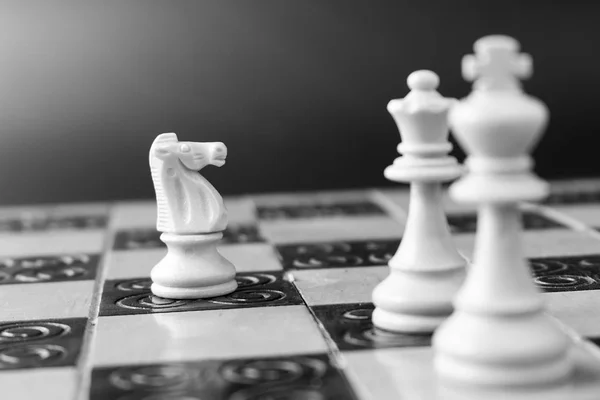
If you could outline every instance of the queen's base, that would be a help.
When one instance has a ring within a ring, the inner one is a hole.
[[[433,332],[453,311],[452,300],[463,282],[465,273],[463,264],[455,267],[442,270],[409,271],[392,268],[390,275],[376,287],[373,293],[373,301],[376,306],[372,316],[373,323],[378,328],[389,331],[403,333],[428,334]]]
[[[215,297],[228,294],[236,290],[237,286],[235,278],[236,271],[234,265],[222,256],[218,251],[216,247],[222,237],[222,233],[191,235],[180,235],[165,233],[161,234],[161,239],[167,246],[168,250],[167,255],[151,270],[151,276],[153,283],[151,287],[152,293],[157,296],[174,299],[191,299]]]

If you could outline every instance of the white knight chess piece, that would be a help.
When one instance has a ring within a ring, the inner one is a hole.
[[[223,204],[222,198],[213,186],[197,172],[209,164],[219,167],[225,164],[227,149],[224,144],[219,142],[209,143],[179,142],[175,133],[163,133],[156,138],[150,150],[150,166],[156,193],[158,210],[157,231],[181,234],[193,234],[218,232],[224,230],[227,225],[227,212]]]
[[[167,255],[152,269],[151,276],[153,281],[152,291],[155,295],[168,298],[204,298],[228,294],[237,288],[235,277],[235,267],[219,253],[216,247],[227,224],[227,212],[221,196],[211,184],[197,172],[209,164],[220,167],[225,164],[227,149],[224,144],[219,142],[209,143],[179,142],[176,133],[165,133],[158,136],[151,146],[149,160],[157,201],[157,230],[163,233],[160,238],[168,247]]]

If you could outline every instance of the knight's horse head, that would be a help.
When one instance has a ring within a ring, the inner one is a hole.
[[[191,170],[198,171],[210,164],[219,167],[224,166],[227,155],[227,148],[222,142],[206,142],[202,143],[192,142],[179,142],[175,133],[166,133],[160,135],[155,139],[150,154],[165,162],[174,162],[178,160],[187,168]]]

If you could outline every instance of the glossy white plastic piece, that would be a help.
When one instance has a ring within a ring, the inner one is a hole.
[[[489,36],[478,40],[475,45],[476,56],[468,56],[463,63],[463,74],[475,82],[473,92],[452,109],[449,116],[450,125],[456,138],[468,154],[468,174],[451,186],[450,193],[455,200],[480,205],[473,263],[466,280],[454,303],[455,311],[434,334],[435,368],[441,379],[469,384],[500,386],[540,385],[554,383],[568,377],[572,368],[568,356],[569,340],[560,327],[544,313],[543,301],[531,278],[531,273],[523,254],[521,232],[521,216],[517,202],[542,199],[547,193],[547,185],[532,173],[532,162],[529,153],[540,137],[548,120],[548,111],[542,102],[523,93],[518,78],[531,75],[531,59],[519,53],[519,43],[507,36]]]
[[[153,269],[151,273],[153,294],[162,297],[177,299],[202,298],[224,295],[232,292],[238,287],[235,278],[236,268],[218,252],[217,245],[227,224],[227,212],[221,196],[211,184],[197,172],[209,164],[220,167],[224,165],[228,150],[221,142],[209,143],[179,142],[176,133],[163,133],[156,138],[150,150],[150,164],[157,200],[157,230],[163,233],[161,240],[167,245],[168,253]]]
[[[150,166],[157,199],[157,231],[178,234],[189,234],[210,233],[223,231],[227,225],[227,211],[223,203],[222,197],[210,183],[197,172],[209,164],[219,167],[225,164],[227,149],[224,144],[219,142],[209,143],[179,142],[176,133],[165,133],[157,136],[150,149]]]
[[[390,275],[373,290],[373,301],[376,307],[373,313],[373,322],[378,328],[394,332],[431,333],[452,313],[452,301],[464,278],[466,261],[458,252],[452,240],[442,205],[442,192],[441,183],[460,177],[461,168],[454,158],[447,155],[451,148],[448,137],[447,112],[455,100],[443,98],[436,90],[440,80],[434,72],[422,70],[411,73],[407,81],[411,92],[403,99],[392,100],[387,107],[400,129],[402,143],[397,147],[403,155],[385,170],[385,176],[392,181],[411,182],[411,193],[407,224],[398,250],[389,263]]]

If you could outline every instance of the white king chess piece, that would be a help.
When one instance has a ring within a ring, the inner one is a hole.
[[[216,246],[223,236],[222,231],[227,227],[227,212],[221,196],[211,184],[197,172],[208,165],[222,166],[225,162],[227,150],[224,144],[219,142],[209,143],[179,142],[176,133],[165,133],[157,136],[150,149],[149,160],[157,201],[157,230],[163,233],[160,238],[167,245],[168,253],[151,271],[152,284],[151,289],[154,294],[161,297],[177,299],[214,297],[231,293],[238,287],[235,278],[235,267],[219,253]]]
[[[522,224],[518,202],[537,201],[548,195],[548,185],[532,173],[532,162],[529,153],[538,141],[547,123],[548,111],[542,102],[523,93],[519,79],[531,76],[532,62],[528,55],[519,53],[519,43],[511,37],[497,35],[481,38],[474,44],[475,55],[463,58],[463,75],[468,80],[474,81],[473,92],[452,109],[449,116],[450,126],[457,140],[466,151],[468,173],[450,187],[450,194],[455,200],[479,205],[474,258],[466,280],[454,301],[455,311],[434,334],[435,368],[441,379],[471,384],[499,386],[542,385],[561,381],[570,375],[572,367],[568,355],[569,341],[559,326],[544,313],[543,299],[534,284],[529,266],[523,255],[521,234]]]
[[[399,157],[385,171],[385,176],[390,180],[411,183],[408,219],[401,243],[394,257],[389,261],[390,275],[376,287],[373,293],[373,301],[376,307],[373,313],[373,322],[376,327],[389,331],[416,333],[432,333],[452,312],[452,300],[464,280],[466,260],[459,254],[452,240],[442,204],[442,182],[453,180],[460,176],[462,170],[455,158],[447,156],[452,147],[448,140],[447,113],[455,100],[442,97],[436,90],[439,83],[439,77],[431,71],[421,70],[412,73],[406,80],[411,91],[404,99],[391,100],[387,107],[398,126],[403,139],[397,149],[403,156]]]

